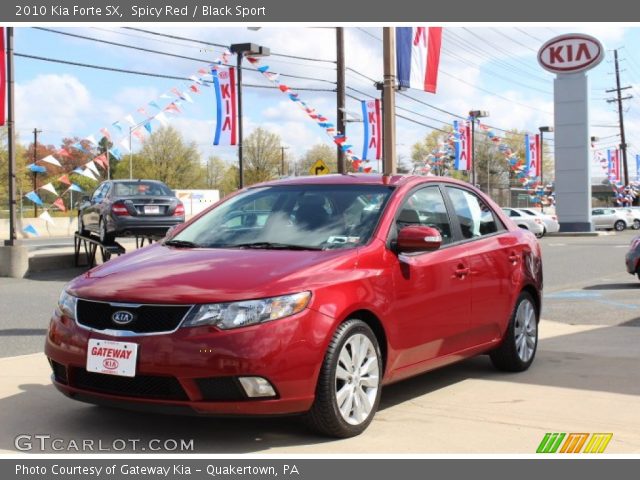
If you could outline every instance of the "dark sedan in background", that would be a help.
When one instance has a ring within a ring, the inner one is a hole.
[[[169,228],[184,222],[185,218],[185,212],[183,204],[165,184],[159,181],[151,180],[110,180],[100,184],[91,197],[84,197],[78,207],[78,232],[83,235],[94,233],[98,234],[102,243],[108,244],[113,242],[116,237],[145,236],[163,237]]]
[[[632,275],[637,275],[640,280],[640,235],[639,237],[634,238],[631,244],[630,248],[625,257],[626,268],[628,273]]]

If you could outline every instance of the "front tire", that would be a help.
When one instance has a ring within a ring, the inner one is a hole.
[[[625,221],[619,220],[617,221],[616,221],[614,225],[614,229],[619,232],[624,231],[626,227]]]
[[[500,346],[489,354],[493,365],[499,370],[511,372],[519,372],[527,370],[533,362],[536,354],[538,341],[538,313],[532,296],[526,292],[522,292],[518,298],[504,338]]]
[[[379,344],[371,328],[361,320],[351,319],[340,325],[334,334],[327,350],[319,376],[314,403],[306,418],[311,427],[322,434],[342,438],[353,437],[363,432],[371,422],[378,407],[381,393],[382,358]]]
[[[82,236],[88,236],[90,231],[86,230],[86,229],[82,220],[82,216],[79,212],[77,222],[78,225],[77,230],[78,228],[78,233]]]
[[[633,224],[633,229],[636,230],[640,229],[640,220],[638,219],[634,219]]]

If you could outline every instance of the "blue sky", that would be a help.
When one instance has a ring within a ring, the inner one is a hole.
[[[604,25],[577,26],[445,27],[438,91],[435,95],[417,91],[407,91],[411,96],[445,110],[464,116],[470,109],[490,110],[488,124],[507,129],[514,128],[536,131],[538,126],[553,124],[552,76],[537,65],[536,52],[542,42],[560,33],[576,31],[593,34],[603,42],[606,49],[621,48],[623,85],[634,85],[628,92],[636,97],[625,103],[627,136],[631,154],[640,153],[640,55],[634,47],[640,40],[640,29]],[[20,142],[29,143],[33,127],[41,128],[43,141],[57,144],[63,136],[87,136],[131,113],[137,118],[136,110],[172,87],[185,87],[180,81],[101,71],[16,57],[16,119]],[[198,62],[143,52],[29,28],[15,28],[15,52],[139,71],[187,77],[219,56],[222,49],[110,26],[77,28],[47,27],[60,31],[202,59]],[[335,56],[334,30],[329,28],[272,27],[254,31],[238,27],[196,26],[188,28],[172,28],[156,25],[141,25],[142,29],[223,44],[253,42],[270,47],[274,53],[333,60]],[[331,143],[328,137],[283,94],[273,90],[245,88],[245,132],[261,125],[280,134],[291,155],[298,158],[314,143]],[[382,78],[382,57],[381,28],[346,27],[345,33],[347,73],[347,85],[373,97],[377,93],[370,80]],[[203,156],[218,155],[232,162],[236,155],[234,147],[212,147],[214,120],[214,99],[212,89],[204,89],[172,122],[188,139],[196,142]],[[617,124],[615,105],[606,103],[604,90],[615,86],[611,51],[604,61],[589,73],[591,92],[590,107],[592,134],[602,139],[599,148],[611,147],[619,141],[616,128],[594,126]],[[265,61],[274,71],[332,81],[336,78],[333,64],[272,56]],[[435,127],[452,121],[453,117],[398,95],[397,105],[433,118],[428,119],[403,110],[398,113]],[[411,145],[431,130],[427,127],[398,118],[398,153],[408,159]],[[331,93],[300,91],[301,97],[333,121],[335,117],[335,95]],[[292,87],[333,88],[331,84],[316,80],[280,79]],[[350,123],[347,132],[350,142],[360,148],[362,124]],[[245,72],[245,83],[268,85],[267,81],[257,74]],[[348,98],[347,109],[360,111],[356,100]],[[348,89],[349,94],[365,100],[365,95]],[[600,176],[600,167],[594,164],[593,175]],[[631,162],[630,173],[635,174],[635,162]]]

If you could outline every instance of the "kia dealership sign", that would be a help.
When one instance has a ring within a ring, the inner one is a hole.
[[[574,73],[591,69],[600,63],[604,57],[604,49],[600,41],[591,36],[583,34],[566,34],[554,38],[546,42],[540,49],[538,53],[538,61],[543,68],[553,73]]]

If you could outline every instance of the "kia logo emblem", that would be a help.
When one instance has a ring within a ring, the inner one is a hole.
[[[103,360],[103,367],[109,370],[114,370],[118,368],[119,364],[117,360],[111,358],[107,358]]]
[[[127,311],[117,311],[112,314],[111,318],[113,322],[119,325],[125,325],[131,323],[134,319],[134,315]]]

